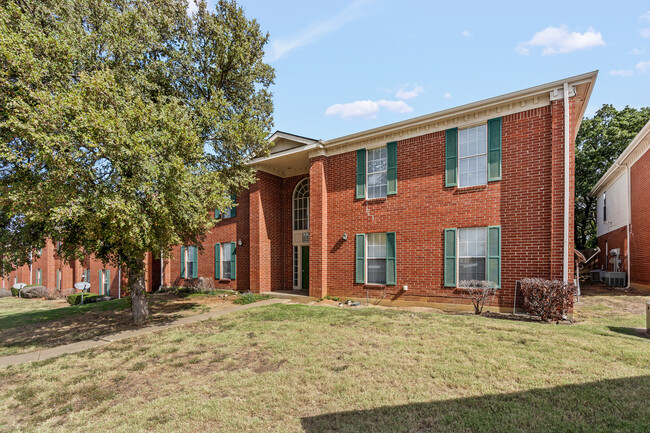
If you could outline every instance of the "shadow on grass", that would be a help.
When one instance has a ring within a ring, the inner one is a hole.
[[[95,338],[135,328],[132,322],[131,311],[128,298],[70,307],[14,314],[0,319],[0,356],[40,349],[54,347],[87,339]],[[196,303],[184,303],[150,302],[150,319],[147,325],[162,325],[177,319],[182,311],[201,307]]]
[[[643,338],[650,339],[650,334],[643,328],[624,327],[608,326],[608,329],[613,332],[626,335]],[[650,360],[649,363],[650,365]]]
[[[601,432],[618,431],[647,433],[650,429],[650,376],[635,377],[564,386],[513,393],[454,399],[434,402],[382,407],[374,409],[333,413],[300,419],[303,429],[309,433],[324,432],[430,432]]]

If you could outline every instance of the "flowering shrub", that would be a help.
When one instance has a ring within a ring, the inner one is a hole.
[[[556,280],[551,281],[538,278],[526,278],[521,281],[521,289],[523,296],[523,307],[526,312],[532,315],[539,316],[543,321],[554,320],[556,323],[565,318],[568,311],[573,305],[573,297],[575,290],[575,286],[570,283],[566,283]]]

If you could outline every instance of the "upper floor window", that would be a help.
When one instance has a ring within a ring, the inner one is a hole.
[[[459,169],[459,187],[469,187],[487,184],[487,125],[481,125],[475,127],[464,129],[458,131]]]
[[[233,206],[228,208],[224,211],[220,211],[217,209],[215,209],[215,218],[219,218],[223,219],[232,218],[236,216],[236,206],[234,206],[236,203],[236,195],[231,195],[230,198],[233,204]]]
[[[293,230],[309,230],[309,179],[305,178],[298,183],[294,191],[293,198]]]
[[[603,196],[603,222],[606,222],[607,220],[607,214],[606,197],[606,193],[604,193]]]
[[[379,198],[383,198],[387,196],[387,147],[380,147],[382,148],[370,149],[367,152],[367,175],[368,199]]]

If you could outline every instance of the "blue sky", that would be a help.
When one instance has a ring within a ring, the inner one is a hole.
[[[626,105],[637,107],[650,106],[650,1],[547,1],[543,2],[479,1],[448,2],[401,0],[331,0],[327,2],[240,0],[248,18],[255,18],[270,35],[266,59],[276,70],[276,81],[273,87],[275,110],[275,129],[314,138],[329,139],[595,70],[600,72],[587,112],[590,116],[605,102],[620,108]]]

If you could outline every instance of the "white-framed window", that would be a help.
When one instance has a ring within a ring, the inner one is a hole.
[[[459,187],[467,187],[483,185],[487,185],[487,125],[480,125],[478,126],[462,129],[458,131],[459,173]]]
[[[383,147],[367,150],[367,176],[366,181],[368,190],[367,199],[382,198],[387,197],[387,180],[388,182],[387,169],[388,162],[387,159],[387,147]]]
[[[195,270],[198,265],[197,260],[198,262],[198,250],[196,246],[187,246],[186,249],[186,272],[187,278],[193,278],[193,275],[195,275]]]
[[[309,230],[309,179],[305,178],[299,182],[294,190],[293,199],[293,230]]]
[[[370,233],[366,235],[367,241],[367,253],[366,267],[367,284],[386,284],[387,275],[386,271],[387,261],[387,256],[386,233]]]
[[[603,222],[607,222],[607,214],[606,197],[606,193],[603,193]]]
[[[487,280],[486,270],[487,254],[487,227],[474,227],[470,228],[462,228],[458,229],[458,282],[473,280],[483,281]]]
[[[111,294],[110,293],[110,270],[104,269],[99,271],[99,275],[100,273],[100,279],[99,283],[100,287],[100,294],[107,295]]]
[[[221,246],[222,250],[221,259],[222,273],[221,278],[223,279],[230,280],[232,275],[231,274],[232,269],[231,268],[232,251],[231,250],[231,243],[223,243]]]

